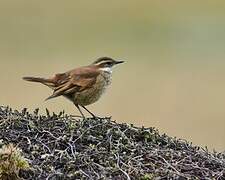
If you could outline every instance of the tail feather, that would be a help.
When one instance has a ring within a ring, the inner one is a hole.
[[[49,82],[49,80],[47,79],[36,77],[23,77],[23,80],[34,82],[38,82],[42,83]]]
[[[54,81],[52,79],[48,79],[36,77],[23,77],[23,81],[24,80],[32,82],[36,82],[41,83],[49,87],[54,90],[56,85]]]

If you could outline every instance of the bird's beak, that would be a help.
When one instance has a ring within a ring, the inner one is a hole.
[[[116,61],[115,64],[119,64],[124,63],[124,61]]]

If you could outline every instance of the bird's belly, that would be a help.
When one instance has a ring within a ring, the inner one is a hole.
[[[74,96],[74,103],[77,104],[85,106],[93,103],[97,101],[105,91],[108,85],[104,82],[99,82],[97,83],[92,87],[88,89],[81,92],[77,92]]]

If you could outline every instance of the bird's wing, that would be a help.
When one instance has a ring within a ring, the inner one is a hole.
[[[55,86],[53,94],[46,99],[46,100],[57,97],[61,95],[65,95],[72,94],[76,92],[79,92],[89,88],[96,82],[97,77],[99,74],[99,72],[93,69],[87,67],[85,68],[80,68],[72,70],[66,73],[58,74],[55,75],[54,80],[54,84]]]

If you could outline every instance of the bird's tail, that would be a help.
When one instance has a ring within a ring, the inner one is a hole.
[[[23,77],[23,81],[24,80],[32,82],[36,82],[41,83],[53,89],[55,88],[55,84],[53,80],[51,79],[42,78],[38,77]]]
[[[49,80],[49,79],[42,78],[36,77],[23,77],[23,80],[34,82],[45,83],[51,82]]]

